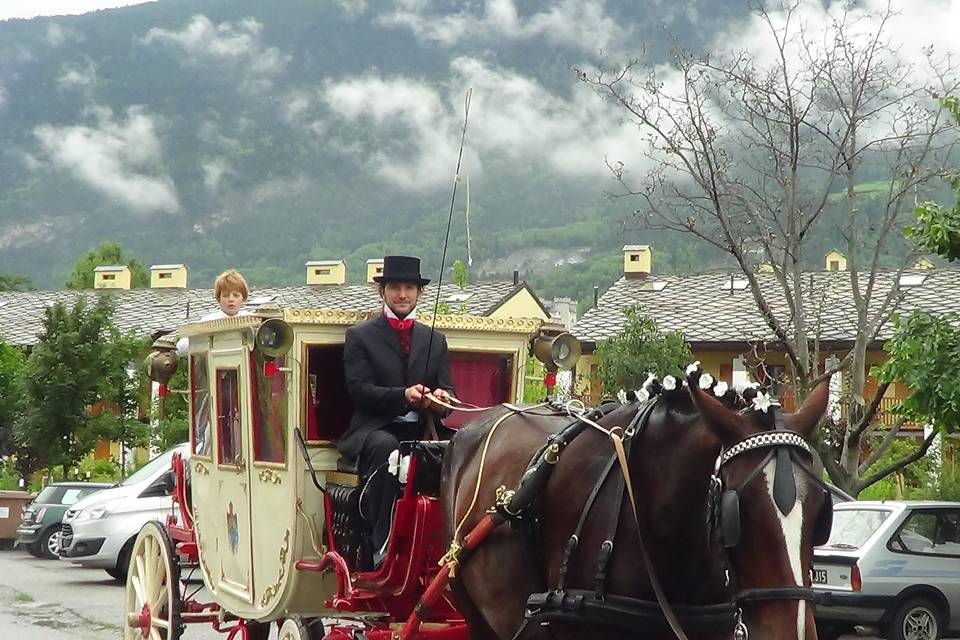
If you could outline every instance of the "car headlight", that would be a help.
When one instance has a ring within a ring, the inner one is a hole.
[[[77,515],[77,520],[90,520],[105,518],[110,512],[107,506],[101,505],[97,505],[81,510]]]

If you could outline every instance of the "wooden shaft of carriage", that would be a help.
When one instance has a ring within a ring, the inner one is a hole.
[[[464,553],[468,553],[474,549],[495,529],[504,522],[504,518],[497,513],[488,513],[465,537],[461,546],[457,547],[455,540],[450,552],[444,557],[442,567],[434,577],[406,622],[400,634],[400,640],[411,640],[419,630],[423,619],[428,615],[431,608],[442,595],[454,573],[456,567],[462,558]]]

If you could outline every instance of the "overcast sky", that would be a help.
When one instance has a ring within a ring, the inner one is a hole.
[[[80,14],[96,10],[139,4],[154,0],[0,0],[0,20],[15,18],[30,18],[40,16],[49,16],[69,14]]]

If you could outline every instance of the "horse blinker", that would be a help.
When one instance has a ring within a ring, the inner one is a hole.
[[[727,490],[722,493],[720,501],[720,529],[722,546],[729,549],[735,547],[739,543],[741,535],[741,526],[739,496],[736,490]]]

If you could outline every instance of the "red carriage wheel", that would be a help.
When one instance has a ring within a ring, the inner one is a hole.
[[[141,528],[132,548],[127,576],[125,600],[124,640],[177,640],[182,635],[179,562],[171,539],[165,527],[160,522],[149,522]]]

